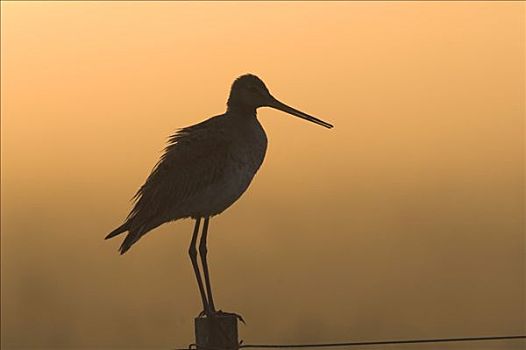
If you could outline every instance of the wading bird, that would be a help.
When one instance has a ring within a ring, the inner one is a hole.
[[[209,219],[227,209],[245,192],[263,161],[267,146],[267,137],[256,116],[256,110],[260,107],[271,107],[331,129],[330,124],[286,105],[272,96],[262,80],[254,75],[249,74],[238,77],[233,83],[227,103],[227,112],[211,118],[195,125],[180,129],[171,137],[163,155],[143,185],[133,198],[136,203],[123,224],[107,235],[106,239],[128,232],[119,250],[122,255],[144,235],[153,229],[167,222],[190,217],[196,220],[189,249],[189,254],[196,278],[203,306],[203,314],[210,317],[218,314],[214,306],[207,262],[207,239]],[[202,218],[204,222],[199,247],[205,282],[204,286],[198,265],[196,245]]]

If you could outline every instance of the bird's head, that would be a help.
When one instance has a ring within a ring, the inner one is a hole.
[[[254,110],[265,105],[271,98],[270,92],[261,79],[254,75],[250,74],[246,74],[237,78],[232,85],[229,98],[227,104],[229,108],[237,108],[250,110]]]
[[[256,76],[251,74],[246,74],[237,78],[232,85],[227,105],[229,111],[238,110],[248,112],[255,112],[256,109],[260,107],[271,107],[301,118],[310,121],[328,128],[332,128],[333,125],[288,106],[274,98],[270,93],[268,89],[262,80]]]

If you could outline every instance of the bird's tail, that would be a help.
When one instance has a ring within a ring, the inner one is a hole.
[[[127,252],[131,247],[131,246],[139,240],[143,234],[141,234],[138,232],[130,232],[125,238],[121,245],[119,249],[121,255]]]
[[[125,238],[119,249],[121,255],[125,253],[140,237],[139,235],[138,235],[134,232],[130,232]],[[126,222],[114,230],[105,237],[106,240],[112,238],[121,234],[125,232],[130,231],[130,227],[129,222]]]
[[[105,237],[105,240],[112,238],[125,232],[128,231],[129,227],[127,222],[125,223],[114,230]]]
[[[147,225],[136,225],[136,222],[131,222],[128,220],[124,224],[120,226],[106,236],[105,239],[109,239],[128,231],[130,232],[126,236],[119,249],[121,255],[130,249],[132,245],[136,243],[142,236],[152,229],[162,224],[162,222],[157,222],[151,223]]]

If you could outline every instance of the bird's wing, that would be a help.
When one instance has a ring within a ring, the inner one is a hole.
[[[162,157],[135,196],[135,205],[128,218],[132,227],[145,226],[139,231],[149,230],[164,222],[176,219],[170,216],[182,202],[217,182],[223,177],[231,144],[230,140],[221,126],[221,119],[216,117],[199,124],[189,127],[180,130],[170,137],[169,142]],[[150,222],[155,225],[150,228]]]

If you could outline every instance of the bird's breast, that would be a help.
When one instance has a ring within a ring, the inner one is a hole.
[[[240,135],[234,141],[230,150],[231,164],[235,166],[231,170],[244,173],[249,174],[253,177],[263,162],[266,153],[267,145],[267,140],[265,132],[257,120],[256,123],[249,128],[244,129],[240,131]]]
[[[264,159],[267,147],[267,138],[261,126],[257,123],[256,127],[246,130],[241,130],[244,134],[235,138],[230,149],[221,180],[215,184],[214,188],[210,188],[205,195],[208,200],[208,211],[204,213],[200,216],[210,216],[219,214],[230,206],[246,191]]]
[[[251,130],[246,131],[245,137],[240,137],[231,149],[229,166],[226,173],[225,179],[225,194],[231,197],[233,203],[247,189],[256,173],[260,167],[265,157],[267,146],[267,138],[261,126],[257,123]]]

